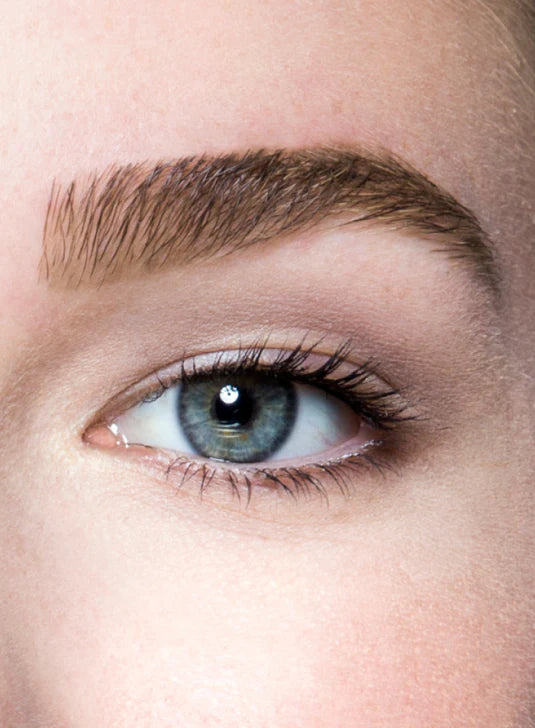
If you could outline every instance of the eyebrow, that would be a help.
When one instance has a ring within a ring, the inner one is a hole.
[[[454,259],[463,260],[488,289],[499,291],[499,278],[492,243],[472,212],[414,168],[389,153],[369,154],[347,149],[324,147],[298,150],[251,151],[214,156],[194,156],[152,165],[146,162],[111,167],[63,186],[53,183],[46,216],[40,274],[53,287],[72,289],[85,285],[98,285],[238,251],[274,238],[313,228],[327,218],[341,218],[341,225],[372,223],[417,234]]]

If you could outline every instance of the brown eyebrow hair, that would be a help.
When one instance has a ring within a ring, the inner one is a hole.
[[[340,216],[343,225],[371,222],[411,232],[435,242],[436,249],[446,251],[452,258],[465,260],[487,287],[498,291],[499,278],[492,245],[474,214],[412,167],[388,153],[366,154],[349,149],[324,148],[268,151],[260,150],[214,156],[189,157],[153,165],[143,163],[115,166],[63,187],[53,183],[44,229],[44,247],[39,273],[54,287],[68,288],[104,283],[150,271],[155,271],[220,254],[227,254],[273,238],[313,227],[326,218]]]

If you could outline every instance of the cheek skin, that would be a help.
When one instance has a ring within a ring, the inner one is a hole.
[[[53,504],[37,504],[41,517],[31,514],[35,529],[19,546],[8,566],[17,608],[14,629],[19,664],[17,694],[30,715],[50,716],[51,724],[80,728],[98,725],[233,726],[296,728],[394,728],[511,725],[526,678],[522,665],[526,644],[526,609],[520,597],[513,606],[503,585],[507,580],[493,563],[492,544],[476,527],[474,512],[468,516],[473,544],[450,524],[464,522],[455,505],[439,502],[435,518],[418,513],[417,498],[399,506],[400,516],[394,519],[354,518],[329,538],[256,539],[206,526],[191,511],[188,523],[171,512],[168,519],[108,493],[97,497],[76,494]],[[84,490],[98,492],[99,484],[84,482]],[[20,592],[29,596],[21,604],[16,597]]]

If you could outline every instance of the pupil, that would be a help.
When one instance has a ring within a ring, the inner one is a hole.
[[[254,403],[247,390],[239,388],[233,385],[224,385],[220,390],[215,400],[214,407],[214,414],[220,424],[235,427],[242,426],[248,423],[253,415]]]

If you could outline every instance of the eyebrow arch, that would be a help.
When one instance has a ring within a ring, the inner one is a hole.
[[[337,147],[323,147],[307,149],[266,151],[258,150],[214,156],[193,156],[151,165],[146,162],[110,167],[63,187],[54,180],[46,216],[40,274],[52,287],[68,289],[101,284],[233,252],[281,236],[312,228],[327,218],[341,218],[343,225],[369,222],[418,234],[455,259],[463,259],[488,289],[498,293],[500,279],[491,242],[472,212],[405,162],[386,152],[373,154]]]

